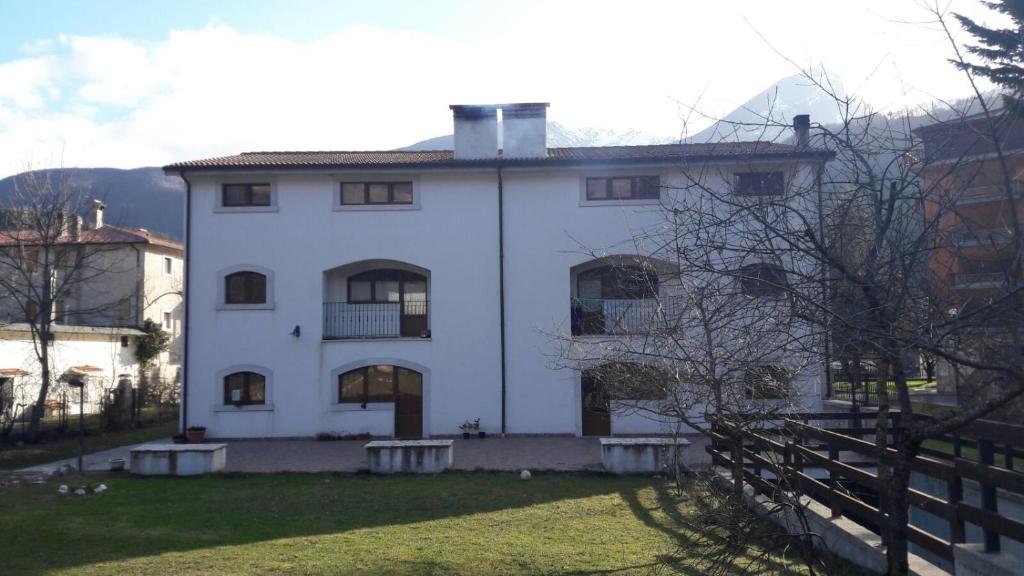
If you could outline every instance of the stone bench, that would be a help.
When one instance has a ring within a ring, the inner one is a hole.
[[[665,473],[669,467],[673,465],[673,460],[682,466],[685,449],[690,446],[690,442],[682,438],[652,437],[624,437],[620,438],[600,438],[602,463],[605,470],[617,474]],[[674,456],[671,451],[675,450]]]
[[[130,472],[137,475],[188,476],[207,474],[222,471],[226,464],[226,444],[149,444],[130,449]]]
[[[437,473],[451,467],[453,459],[453,440],[393,440],[391,441],[374,441],[367,443],[364,447],[366,451],[370,472],[385,474],[400,473]]]

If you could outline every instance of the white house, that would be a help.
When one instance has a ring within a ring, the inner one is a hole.
[[[50,250],[52,283],[60,282],[62,274],[80,274],[80,279],[71,282],[63,297],[55,302],[49,347],[51,370],[58,384],[46,402],[53,407],[62,400],[63,383],[73,376],[86,382],[86,412],[97,412],[104,393],[125,379],[134,382],[140,375],[134,349],[145,319],[157,322],[170,336],[169,349],[153,362],[151,378],[177,379],[181,361],[182,314],[184,262],[181,244],[152,234],[145,229],[117,227],[104,222],[104,204],[93,200],[84,220],[75,215],[68,219],[66,238],[43,246],[33,240],[31,231],[13,229],[0,231],[0,250],[19,252],[17,257],[0,258],[0,272],[14,279],[24,272],[36,276],[31,281],[39,284],[45,250]],[[36,303],[0,290],[0,409],[18,412],[37,401],[40,369],[27,315],[40,313]],[[71,272],[60,265],[79,249],[89,251],[88,263]],[[76,411],[78,398],[70,408]]]
[[[453,106],[455,151],[305,152],[254,152],[169,165],[164,171],[181,176],[187,184],[186,327],[182,418],[186,425],[204,425],[212,437],[301,437],[324,433],[411,437],[459,434],[458,425],[477,418],[487,433],[572,435],[664,432],[665,424],[638,414],[606,414],[586,401],[586,379],[579,371],[552,367],[558,333],[585,341],[609,331],[629,332],[645,297],[641,289],[621,293],[608,278],[614,256],[634,254],[631,232],[658,223],[659,201],[681,181],[680,166],[689,163],[715,166],[723,190],[741,173],[811,179],[828,155],[803,147],[765,142],[563,148],[546,148],[546,104]],[[818,384],[812,377],[805,392],[811,405],[818,401]],[[581,245],[610,255],[596,261],[582,254]],[[498,144],[497,113],[504,123],[504,146]]]

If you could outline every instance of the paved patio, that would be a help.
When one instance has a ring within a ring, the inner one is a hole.
[[[505,471],[527,469],[534,471],[602,471],[599,440],[594,438],[550,437],[489,437],[485,439],[455,439],[453,468],[457,470],[490,470]],[[364,447],[367,441],[318,441],[311,439],[290,440],[228,440],[226,472],[254,473],[299,472],[354,472],[368,468]],[[83,459],[85,471],[100,472],[109,470],[108,459],[116,457],[128,458],[129,450],[138,444],[90,454]],[[688,451],[691,466],[698,466],[707,461],[702,438],[689,438],[693,444]],[[40,473],[50,471],[67,464],[76,466],[75,458],[33,467],[19,471],[25,473]],[[165,443],[171,440],[167,439],[155,443]]]

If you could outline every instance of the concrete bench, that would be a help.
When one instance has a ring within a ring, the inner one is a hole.
[[[130,449],[130,473],[140,475],[187,476],[209,474],[223,470],[226,464],[226,444],[149,444]]]
[[[605,470],[617,474],[662,473],[676,462],[681,466],[685,449],[690,446],[690,442],[682,438],[652,437],[624,437],[620,438],[600,438],[602,463]]]
[[[383,474],[402,473],[438,473],[451,466],[453,458],[453,440],[394,440],[390,441],[372,441],[365,445],[370,472]]]

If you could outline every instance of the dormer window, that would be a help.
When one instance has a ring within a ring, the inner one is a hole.
[[[222,185],[222,207],[267,207],[271,206],[271,183],[231,183]]]
[[[764,171],[762,172],[739,172],[735,174],[735,194],[741,196],[765,197],[770,196],[778,196],[783,194],[784,184],[784,180],[783,173],[779,171],[770,172]]]

